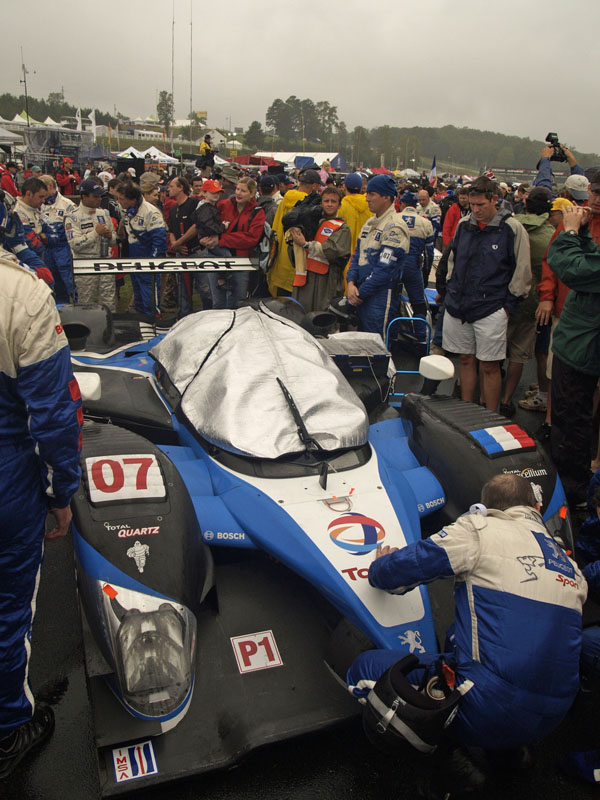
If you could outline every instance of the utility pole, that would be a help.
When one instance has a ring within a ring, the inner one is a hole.
[[[172,0],[172,69],[171,92],[171,96],[173,107],[173,115],[174,113],[174,49],[175,27],[175,9],[174,0]],[[173,124],[171,124],[171,152],[173,149]]]
[[[27,126],[30,127],[30,122],[28,106],[27,76],[28,72],[26,68],[24,62],[23,53],[23,49],[21,46],[21,56],[22,64],[23,78],[19,81],[24,85],[25,99],[25,107],[27,119]]]
[[[193,139],[192,131],[193,121],[192,117],[193,111],[193,9],[192,0],[190,0],[190,146]]]

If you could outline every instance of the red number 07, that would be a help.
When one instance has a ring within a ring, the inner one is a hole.
[[[119,461],[113,459],[105,458],[94,463],[91,470],[91,475],[95,486],[101,493],[113,493],[118,491],[123,488],[125,481],[124,471]],[[139,457],[122,458],[122,461],[124,465],[133,464],[138,465],[136,477],[136,490],[146,490],[148,487],[148,472],[154,461],[154,457]],[[109,466],[112,474],[112,482],[108,483],[105,479],[103,472],[104,465]]]

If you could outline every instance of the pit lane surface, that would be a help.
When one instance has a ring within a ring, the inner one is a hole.
[[[84,670],[79,616],[76,599],[71,537],[48,544],[37,605],[30,676],[36,696],[53,704],[56,715],[56,730],[50,741],[37,753],[28,758],[9,780],[0,785],[1,800],[93,800],[99,796],[95,755]],[[149,800],[257,800],[299,800],[353,798],[364,800],[411,800],[417,796],[416,756],[395,760],[381,755],[366,742],[359,721],[328,732],[270,746],[254,753],[233,770],[191,778],[128,795]],[[556,765],[562,753],[600,746],[600,693],[582,695],[561,727],[536,749],[537,764],[527,776],[495,774],[484,794],[490,800],[527,800],[544,797],[577,799],[597,797],[597,788],[577,782],[560,774]],[[513,420],[534,432],[542,422],[543,414],[519,411]],[[531,363],[515,396],[520,398],[534,376]]]

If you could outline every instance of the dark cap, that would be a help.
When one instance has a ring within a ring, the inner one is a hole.
[[[416,207],[418,200],[417,193],[409,191],[405,191],[400,198],[400,203],[403,203],[407,205]]]
[[[536,214],[548,213],[551,208],[553,199],[551,191],[545,187],[539,187],[535,186],[529,193],[525,202],[527,213]]]
[[[90,195],[101,196],[105,193],[103,187],[98,185],[94,180],[88,179],[83,181],[82,181],[79,187],[79,193],[82,195]]]
[[[277,179],[272,175],[265,174],[261,176],[259,182],[259,188],[273,191],[272,190],[278,185]]]
[[[350,173],[345,177],[344,184],[350,192],[361,192],[363,182],[362,177],[359,173],[355,172],[354,173]]]
[[[598,170],[592,174],[590,178],[590,190],[595,192],[600,193],[600,170]]]
[[[304,170],[299,174],[298,179],[299,183],[306,184],[311,184],[316,183],[322,185],[321,177],[317,171],[309,168]]]

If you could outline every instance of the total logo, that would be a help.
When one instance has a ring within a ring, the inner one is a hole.
[[[123,524],[112,525],[106,521],[103,526],[110,531],[118,531],[118,538],[124,538],[136,536],[151,535],[159,534],[160,530],[160,526],[152,526],[137,528],[132,528]]]
[[[334,543],[344,550],[354,555],[366,555],[378,547],[385,540],[385,530],[379,522],[363,514],[355,512],[340,516],[328,525],[329,536]]]

